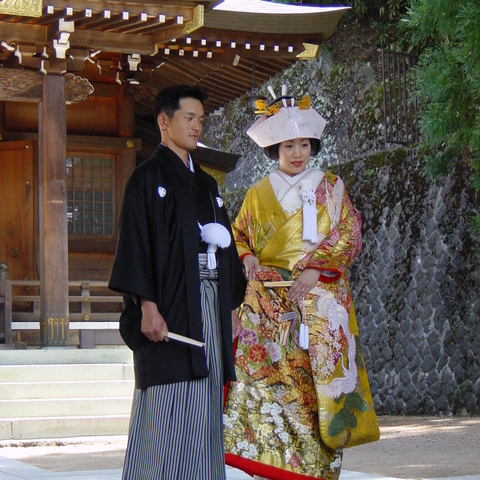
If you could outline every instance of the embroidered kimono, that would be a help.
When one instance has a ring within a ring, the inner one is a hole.
[[[365,368],[359,347],[358,329],[348,281],[347,268],[361,249],[361,221],[344,188],[342,180],[331,173],[309,170],[291,178],[292,183],[281,185],[283,172],[276,172],[258,182],[248,192],[232,230],[240,256],[254,254],[263,268],[255,280],[249,281],[241,315],[243,330],[238,341],[235,359],[237,382],[230,385],[224,411],[224,431],[226,463],[250,474],[273,479],[300,479],[319,478],[337,480],[340,474],[343,447],[376,440],[379,432]],[[267,287],[263,281],[294,280],[306,267],[320,270],[319,281],[302,302],[291,303],[286,296],[288,287]],[[309,190],[314,194],[313,204],[316,208],[317,239],[304,240],[302,193]],[[302,321],[309,327],[308,350],[299,348],[299,328]]]

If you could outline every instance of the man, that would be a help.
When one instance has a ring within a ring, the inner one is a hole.
[[[235,309],[243,302],[246,283],[231,232],[230,221],[219,194],[216,181],[193,162],[189,152],[195,149],[202,129],[206,94],[194,86],[176,85],[162,90],[156,97],[155,114],[163,140],[151,158],[138,166],[132,174],[125,192],[118,246],[109,286],[113,290],[123,293],[126,299],[120,322],[120,331],[126,343],[134,351],[135,389],[127,448],[122,479],[127,480],[225,480],[225,471],[222,430],[222,395],[224,382],[235,378],[232,341],[242,329]],[[202,348],[168,338],[172,332],[205,344]],[[210,226],[217,235],[209,235]]]

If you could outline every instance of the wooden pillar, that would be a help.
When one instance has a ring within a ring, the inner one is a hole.
[[[42,347],[69,346],[68,266],[67,189],[66,178],[66,100],[65,77],[58,75],[47,75],[43,77],[42,99],[39,105],[39,199],[40,274],[40,339]]]
[[[119,225],[120,215],[124,192],[130,176],[136,165],[136,152],[132,147],[132,150],[122,150],[116,171],[117,205],[117,226]],[[118,121],[119,137],[132,138],[135,136],[135,103],[133,95],[126,95],[124,93],[117,103],[118,113]],[[117,227],[117,235],[119,231]]]

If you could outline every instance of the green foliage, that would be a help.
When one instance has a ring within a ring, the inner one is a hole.
[[[472,161],[478,158],[480,146],[480,6],[476,0],[438,0],[434,2],[427,0],[418,0],[412,4],[408,14],[403,20],[405,32],[409,34],[410,45],[421,54],[415,72],[415,91],[413,99],[418,101],[421,107],[420,118],[420,126],[425,145],[437,153],[429,159],[431,163],[438,163],[438,169],[432,166],[432,170],[441,173],[457,158],[461,158],[472,165]]]
[[[476,0],[412,0],[412,5],[402,22],[402,27],[411,50],[419,54],[419,60],[415,72],[415,86],[413,100],[417,100],[420,106],[419,123],[423,138],[423,149],[426,154],[425,173],[432,178],[451,173],[458,162],[463,162],[472,169],[471,181],[475,188],[480,192],[480,3]],[[480,238],[480,221],[478,213],[472,220],[470,232]]]

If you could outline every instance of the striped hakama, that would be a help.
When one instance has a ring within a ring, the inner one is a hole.
[[[197,380],[150,387],[144,390],[136,389],[134,393],[128,443],[125,458],[122,480],[226,480],[223,440],[222,402],[223,386],[221,335],[219,318],[218,275],[217,270],[207,270],[206,265],[207,254],[199,254],[202,321],[209,377]]]

